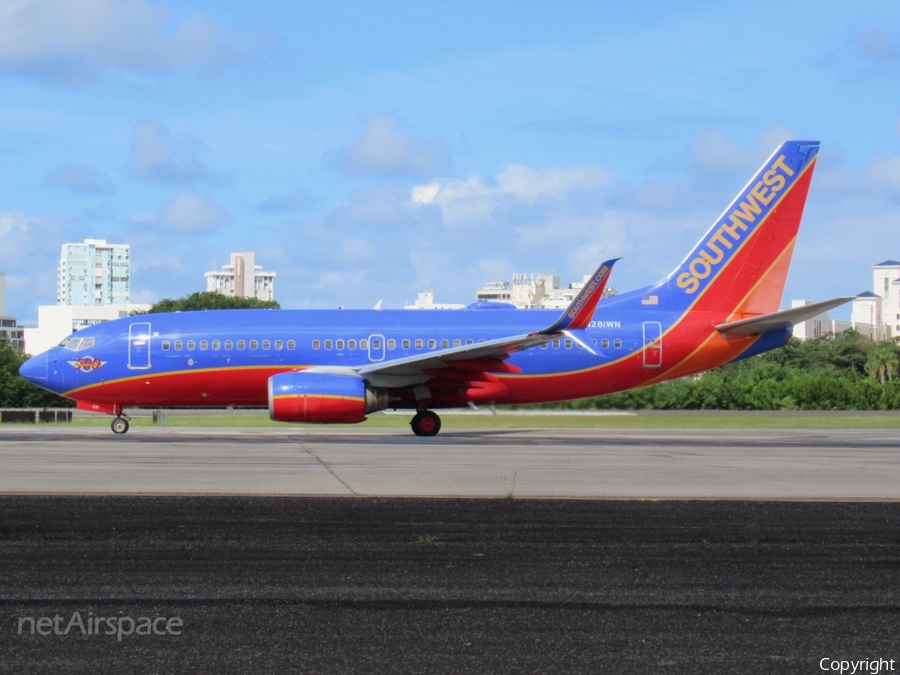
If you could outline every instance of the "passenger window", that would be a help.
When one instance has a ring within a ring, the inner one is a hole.
[[[543,343],[539,346],[543,349],[547,349],[548,347],[548,343],[544,342],[546,343]]]
[[[312,348],[315,350],[319,350],[321,345],[320,340],[317,339],[312,341]]]
[[[200,340],[199,346],[200,350],[204,350],[204,351],[208,349],[208,341],[204,340]]]
[[[485,339],[479,339],[478,342],[481,343],[485,342]]]
[[[174,344],[174,348],[178,351],[182,350],[183,346],[183,344],[181,340],[176,340]]]
[[[336,342],[336,349],[339,350],[343,350],[344,348],[344,340],[340,339],[339,338]],[[278,346],[279,342],[276,342],[276,348],[280,348]]]
[[[237,343],[237,348],[240,350],[244,350],[246,346],[246,344],[244,340],[239,340]]]
[[[170,349],[171,345],[170,341],[166,340],[165,339],[162,343],[162,348],[164,351],[168,351]]]
[[[435,339],[430,339],[428,342],[429,349],[435,349],[437,344]]]
[[[444,349],[449,348],[449,340],[447,339],[442,339],[441,343],[441,347]]]
[[[418,338],[415,342],[416,349],[422,349],[424,345],[423,340]]]
[[[256,340],[251,340],[250,343],[250,350],[254,350],[258,349],[258,341]]]
[[[294,350],[296,346],[296,344],[294,340],[289,340],[287,343],[287,348],[290,350]]]
[[[461,346],[461,340],[459,339],[454,339],[453,344],[454,348],[455,347]]]
[[[363,350],[367,350],[368,348],[368,340],[364,339],[360,340],[360,349]]]
[[[467,345],[472,344],[473,344],[473,340],[471,339],[467,339],[466,342]]]
[[[396,348],[396,343],[395,339],[389,339],[387,345],[388,343],[388,349],[393,350]]]
[[[621,348],[622,346],[622,340],[620,339],[615,339],[614,342],[614,347],[617,348]]]
[[[356,341],[351,339],[352,340],[348,340],[348,349],[353,350],[357,349],[356,348]]]
[[[405,349],[409,349],[410,347],[410,341],[409,339],[406,339],[402,340],[402,348]]]
[[[275,343],[275,350],[279,350],[283,349],[283,341],[281,340],[276,340]]]
[[[557,339],[553,341],[553,346],[556,350],[557,349],[560,347],[560,340]]]
[[[215,339],[212,343],[212,349],[215,350],[219,350],[220,348],[220,341]]]
[[[262,349],[265,350],[269,350],[270,348],[270,342],[269,340],[266,340],[262,341]]]
[[[187,349],[193,351],[195,348],[195,341],[191,340],[190,339],[187,343]]]
[[[233,341],[231,340],[226,340],[225,343],[225,349],[228,350],[232,350],[233,348]]]
[[[327,351],[328,350],[332,349],[332,340],[329,339],[324,341],[324,347]]]
[[[610,344],[609,339],[602,339],[601,342],[601,347],[604,349],[608,349]]]
[[[566,339],[565,342],[565,348],[567,349],[571,349],[573,345],[573,341],[570,339]]]
[[[380,350],[381,348],[381,341],[378,339],[373,339],[372,342],[372,348],[375,350]]]

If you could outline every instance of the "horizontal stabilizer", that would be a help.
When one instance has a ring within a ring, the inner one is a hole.
[[[721,332],[736,335],[753,335],[788,328],[848,302],[856,298],[856,296],[846,296],[820,302],[740,320],[716,325],[715,329]]]

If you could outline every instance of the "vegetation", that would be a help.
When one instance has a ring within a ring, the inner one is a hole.
[[[192,311],[230,309],[280,309],[278,301],[262,301],[252,297],[238,297],[228,296],[215,292],[197,292],[187,296],[175,299],[164,299],[154,304],[147,313],[157,313],[181,311]]]
[[[0,408],[37,408],[60,407],[74,407],[75,402],[56,395],[41,389],[24,380],[18,373],[19,368],[29,357],[20,353],[6,337],[0,337]]]
[[[805,341],[792,338],[785,347],[695,376],[618,394],[544,406],[573,409],[673,410],[900,410],[900,379],[896,378],[900,348],[892,342],[875,343],[852,330],[840,335]]]

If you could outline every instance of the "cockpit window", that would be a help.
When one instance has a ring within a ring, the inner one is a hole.
[[[93,347],[95,343],[95,339],[92,337],[88,338],[66,338],[57,346],[63,348],[75,351],[87,349]]]

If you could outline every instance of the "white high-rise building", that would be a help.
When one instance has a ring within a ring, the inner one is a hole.
[[[212,271],[204,273],[207,280],[207,291],[220,293],[224,295],[239,297],[254,297],[262,301],[274,301],[274,284],[275,272],[262,272],[262,266],[255,265],[255,252],[232,252],[230,264],[222,267],[222,271]]]
[[[91,306],[128,305],[130,300],[130,244],[110,244],[105,240],[87,238],[82,243],[68,243],[62,245],[58,274],[57,304],[63,306]]]
[[[896,338],[900,337],[900,262],[893,260],[888,260],[874,266],[873,270],[874,284],[874,293],[881,296],[882,300],[881,305],[882,322],[890,337]]]

